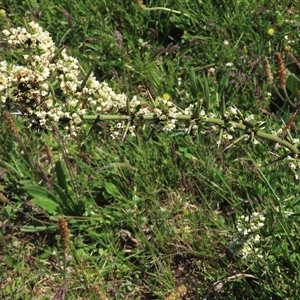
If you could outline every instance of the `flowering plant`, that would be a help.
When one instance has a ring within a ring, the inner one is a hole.
[[[263,257],[260,252],[259,243],[261,239],[259,230],[264,226],[265,217],[263,213],[254,212],[251,216],[242,215],[237,222],[237,234],[229,244],[229,248],[233,255],[237,256],[241,256],[243,259],[256,257],[261,258]]]
[[[124,93],[118,94],[112,90],[106,82],[99,82],[91,70],[85,74],[77,59],[68,54],[66,48],[57,49],[49,33],[45,31],[35,22],[30,22],[27,29],[21,27],[2,30],[3,40],[11,50],[22,50],[22,58],[15,63],[4,61],[0,61],[0,99],[4,106],[14,114],[27,115],[29,119],[29,125],[35,124],[41,127],[50,129],[55,125],[62,124],[58,121],[65,119],[69,121],[64,127],[68,135],[76,136],[82,129],[86,130],[87,125],[82,121],[87,120],[113,120],[118,122],[110,126],[110,134],[113,139],[129,132],[134,135],[137,120],[155,120],[156,129],[167,132],[177,129],[189,133],[194,129],[198,129],[203,124],[212,124],[211,130],[219,132],[219,145],[222,140],[229,141],[234,140],[234,134],[241,130],[247,133],[239,137],[228,146],[230,147],[248,136],[257,143],[256,137],[273,141],[287,148],[294,154],[298,154],[299,150],[293,140],[288,142],[273,134],[262,131],[264,122],[254,120],[253,116],[243,117],[242,113],[238,111],[236,107],[230,107],[227,111],[223,108],[220,116],[208,111],[202,107],[203,100],[182,109],[165,97],[158,97],[153,101],[152,106],[141,102],[136,95],[130,101]],[[186,121],[179,124],[178,120]],[[296,164],[293,160],[293,170]],[[201,132],[208,133],[208,129]]]
[[[141,116],[149,115],[157,117],[163,125],[160,129],[168,131],[174,129],[176,120],[179,110],[173,103],[162,98],[156,98],[154,109],[143,106],[135,95],[130,102],[124,94],[117,94],[110,88],[106,82],[98,82],[92,72],[84,75],[77,59],[67,54],[66,48],[57,49],[49,33],[45,31],[35,22],[30,22],[27,29],[19,27],[3,30],[4,40],[12,50],[21,49],[24,59],[17,64],[9,63],[5,61],[0,62],[0,85],[1,101],[16,113],[30,115],[30,123],[39,125],[44,128],[49,128],[62,119],[68,119],[70,123],[64,127],[72,135],[78,135],[84,115],[104,114],[109,115],[115,114],[125,110],[128,115],[133,114]],[[111,135],[114,139],[126,125],[125,121],[121,121],[111,128]],[[184,110],[183,114],[189,114],[193,106]],[[127,129],[134,134],[134,124]]]
[[[21,49],[23,54],[23,60],[18,64],[14,64],[4,61],[0,62],[0,85],[1,101],[14,111],[31,116],[31,123],[37,123],[43,127],[47,127],[60,120],[66,118],[71,121],[67,127],[71,134],[76,135],[78,130],[78,126],[82,121],[82,116],[88,113],[115,113],[120,109],[126,107],[126,96],[123,94],[116,94],[105,82],[99,83],[92,74],[84,81],[81,68],[77,59],[67,54],[66,48],[57,50],[49,33],[45,31],[36,23],[30,22],[27,29],[18,27],[3,31],[4,40],[11,49]]]

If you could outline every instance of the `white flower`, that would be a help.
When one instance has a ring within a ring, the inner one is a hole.
[[[256,234],[254,237],[254,239],[253,239],[255,243],[258,243],[260,240],[260,235]]]
[[[1,32],[6,36],[9,36],[10,34],[10,32],[6,29]]]
[[[212,67],[208,69],[208,73],[212,75],[215,74],[215,70],[216,72],[215,68]]]
[[[233,115],[237,115],[237,108],[235,107],[230,107],[230,110]]]
[[[116,125],[117,126],[115,127],[119,129],[124,128],[124,123],[120,122],[119,121]]]
[[[247,115],[249,116],[245,117],[245,121],[247,122],[251,122],[251,121],[255,119],[253,118],[255,118],[253,114],[250,115]]]
[[[154,111],[153,109],[154,115],[155,113],[158,117],[159,116],[163,113],[162,112],[159,108],[154,108]]]

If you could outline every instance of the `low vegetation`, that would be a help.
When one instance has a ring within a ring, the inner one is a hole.
[[[298,181],[300,168],[299,154],[300,62],[300,22],[298,1],[287,0],[279,1],[224,0],[212,1],[123,1],[87,0],[12,1],[1,0],[0,5],[0,98],[1,102],[0,171],[0,299],[166,299],[299,299],[300,258],[299,227],[300,198]]]

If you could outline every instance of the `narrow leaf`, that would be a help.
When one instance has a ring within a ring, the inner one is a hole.
[[[64,169],[60,160],[56,162],[55,166],[55,170],[58,184],[63,190],[67,190],[67,186],[66,175],[64,171]]]

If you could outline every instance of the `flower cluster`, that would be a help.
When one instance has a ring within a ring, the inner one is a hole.
[[[19,49],[23,55],[22,59],[15,64],[4,61],[0,61],[0,96],[1,102],[14,111],[31,116],[31,123],[37,123],[43,127],[51,128],[54,123],[62,119],[66,119],[70,120],[69,124],[66,128],[71,134],[76,135],[82,121],[82,116],[88,113],[98,114],[109,113],[116,113],[122,108],[126,108],[127,99],[125,94],[117,94],[104,82],[99,82],[92,74],[82,87],[83,77],[79,63],[77,59],[67,54],[66,49],[60,50],[56,49],[53,41],[48,32],[43,31],[41,27],[34,22],[30,22],[27,29],[19,27],[3,30],[3,39],[12,50]]]
[[[153,111],[154,115],[161,121],[161,124],[164,124],[162,129],[165,131],[171,131],[175,129],[177,120],[176,118],[180,113],[180,112],[178,108],[174,103],[167,99],[158,97],[155,101],[155,107]]]
[[[30,111],[31,105],[37,106],[41,104],[42,98],[48,94],[49,87],[46,81],[49,77],[51,72],[49,64],[50,59],[54,55],[55,47],[49,33],[45,32],[45,34],[35,22],[29,23],[30,30],[28,31],[24,28],[13,28],[9,30],[3,30],[3,40],[7,42],[8,46],[14,49],[20,49],[23,54],[23,61],[21,61],[21,65],[16,65],[8,63],[5,61],[0,61],[0,85],[1,101],[11,106],[15,106],[19,109],[24,108],[23,104],[25,101]]]
[[[263,213],[255,212],[250,216],[246,216],[242,215],[238,220],[236,224],[237,229],[237,233],[229,245],[229,249],[233,255],[237,256],[241,256],[243,259],[256,257],[257,258],[262,258],[261,250],[257,247],[261,241],[260,230],[264,225],[265,218]]]
[[[171,131],[177,127],[177,116],[193,114],[194,104],[183,110],[164,97],[158,97],[154,102],[154,107],[150,108],[144,104],[135,96],[129,101],[125,94],[117,94],[110,88],[106,82],[99,82],[92,73],[88,78],[84,75],[77,59],[69,55],[66,49],[57,49],[49,33],[44,31],[36,22],[30,22],[27,28],[14,28],[3,30],[3,40],[9,48],[15,51],[21,51],[22,58],[15,63],[0,61],[0,101],[15,113],[30,116],[30,125],[36,124],[40,127],[50,129],[61,120],[66,118],[69,122],[64,129],[75,137],[80,129],[84,115],[97,115],[132,114],[139,117],[147,115],[158,120],[158,129],[162,131]],[[110,133],[113,138],[120,136],[126,127],[129,133],[134,134],[135,124],[131,123],[129,127],[127,121],[122,121],[109,125]]]

